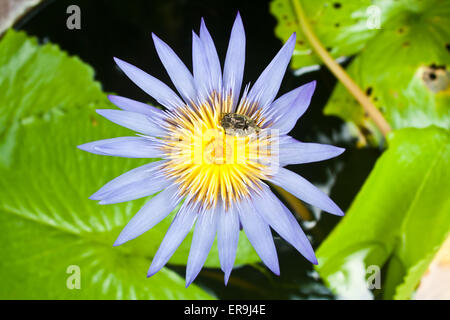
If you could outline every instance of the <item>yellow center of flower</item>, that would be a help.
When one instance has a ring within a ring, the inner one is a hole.
[[[231,97],[223,99],[216,95],[207,102],[197,105],[187,106],[168,112],[167,130],[171,133],[163,138],[163,148],[166,154],[167,164],[163,167],[166,174],[180,186],[181,195],[186,197],[191,201],[196,201],[209,208],[216,205],[221,200],[227,208],[232,203],[248,195],[250,190],[260,189],[260,180],[266,178],[267,166],[265,160],[270,158],[273,153],[271,149],[271,137],[259,128],[264,120],[255,112],[256,108],[246,103],[241,103],[235,113],[231,112]]]

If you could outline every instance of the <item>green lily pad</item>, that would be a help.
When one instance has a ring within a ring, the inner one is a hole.
[[[391,1],[386,0],[364,1],[308,1],[294,0],[300,1],[315,33],[334,58],[356,55],[348,67],[347,72],[366,93],[394,129],[409,127],[424,127],[435,125],[445,128],[450,128],[450,73],[448,72],[450,63],[450,2],[438,0],[423,1],[417,0],[407,0]],[[339,82],[325,108],[325,114],[338,116],[348,121],[358,130],[360,136],[366,136],[371,142],[379,143],[381,135],[359,104]],[[284,40],[295,30],[300,33],[292,64],[295,69],[321,63],[304,38],[297,23],[290,0],[273,0],[271,9],[279,22],[276,31],[277,36]],[[373,17],[379,13],[379,28],[373,28]]]
[[[36,38],[29,37],[23,32],[9,30],[0,42],[0,165],[7,166],[11,164],[13,153],[17,146],[17,134],[21,121],[32,121],[36,118],[43,117],[49,110],[66,110],[83,107],[90,105],[105,103],[106,98],[98,82],[93,81],[93,69],[76,57],[71,57],[59,49],[58,45],[48,43],[40,46]]]
[[[403,129],[393,132],[388,139],[389,147],[377,162],[369,177],[344,218],[322,244],[317,252],[319,263],[317,270],[326,283],[338,296],[348,298],[372,297],[366,280],[373,274],[373,267],[387,271],[381,274],[381,288],[385,298],[407,299],[411,297],[428,265],[450,232],[450,175],[448,169],[450,165],[450,132],[433,126],[425,129]]]
[[[367,40],[375,35],[377,31],[373,29],[368,29],[366,24],[367,16],[366,10],[374,2],[370,0],[348,0],[344,1],[336,0],[323,0],[307,1],[295,0],[301,3],[310,23],[318,37],[333,57],[337,58],[352,55],[360,51],[364,46]],[[275,33],[284,43],[292,33],[297,32],[297,41],[292,60],[292,68],[297,69],[308,66],[320,64],[322,63],[319,57],[313,51],[308,41],[300,31],[298,23],[291,0],[273,0],[270,7],[271,13],[277,18],[278,22]]]

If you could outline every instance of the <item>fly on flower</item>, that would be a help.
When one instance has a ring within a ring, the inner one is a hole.
[[[313,249],[294,216],[271,191],[266,182],[274,183],[304,201],[332,214],[344,215],[337,205],[324,193],[300,176],[282,167],[291,164],[299,164],[325,160],[341,154],[345,149],[327,145],[300,142],[287,135],[307,108],[315,88],[315,82],[305,84],[275,99],[295,46],[295,34],[293,34],[252,86],[247,85],[241,94],[245,54],[245,34],[241,18],[238,13],[232,29],[223,70],[211,36],[202,19],[199,36],[193,32],[193,72],[192,74],[169,46],[153,34],[156,51],[179,94],[157,79],[122,60],[115,58],[117,65],[133,82],[163,106],[163,110],[121,96],[109,96],[110,101],[123,110],[97,110],[98,113],[111,121],[140,133],[136,136],[115,138],[83,144],[78,148],[96,154],[135,158],[162,158],[125,173],[106,184],[90,198],[108,204],[132,200],[158,193],[146,203],[121,232],[114,245],[120,245],[148,231],[182,203],[151,263],[147,276],[152,276],[164,266],[193,227],[194,233],[187,263],[186,287],[194,280],[202,268],[216,236],[220,261],[226,285],[234,264],[240,229],[242,228],[261,259],[269,269],[279,275],[279,265],[270,227],[313,263],[318,264]]]

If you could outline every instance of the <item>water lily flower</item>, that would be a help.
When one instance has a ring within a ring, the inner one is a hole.
[[[245,32],[239,13],[232,28],[223,70],[212,38],[202,18],[199,35],[192,33],[193,74],[184,64],[170,47],[153,33],[152,37],[159,57],[179,94],[157,79],[127,62],[114,58],[117,65],[134,83],[157,101],[164,110],[120,96],[109,96],[110,101],[122,110],[96,110],[99,114],[117,124],[138,132],[136,136],[112,138],[83,144],[78,148],[95,154],[134,158],[158,158],[163,159],[131,170],[112,180],[90,197],[104,205],[127,201],[155,194],[128,223],[118,237],[114,245],[120,245],[144,233],[157,224],[181,204],[149,268],[148,276],[152,276],[164,266],[193,227],[194,231],[186,268],[186,287],[194,280],[202,268],[216,236],[221,267],[227,284],[235,259],[240,229],[243,229],[262,262],[275,274],[279,275],[279,265],[271,228],[287,241],[312,263],[318,264],[313,249],[296,219],[287,208],[271,191],[267,181],[280,187],[306,202],[332,214],[343,215],[342,211],[328,196],[299,175],[282,167],[291,164],[299,164],[325,160],[341,154],[344,149],[328,145],[300,142],[287,135],[308,107],[315,88],[315,82],[307,83],[275,99],[295,46],[296,34],[292,35],[251,87],[247,85],[241,93],[245,56]]]

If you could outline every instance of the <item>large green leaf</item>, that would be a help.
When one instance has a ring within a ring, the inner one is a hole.
[[[334,57],[337,58],[354,54],[363,48],[366,41],[375,35],[378,31],[368,29],[366,25],[366,9],[374,2],[370,0],[351,0],[343,1],[323,0],[307,1],[295,0],[301,2],[310,23],[313,27],[316,34],[323,44]],[[272,0],[270,9],[273,15],[277,18],[278,22],[274,33],[285,42],[293,32],[297,32],[297,41],[292,60],[292,67],[296,69],[312,65],[321,64],[320,58],[316,56],[305,37],[300,31],[291,0]]]
[[[357,55],[347,69],[348,73],[369,96],[394,129],[409,127],[425,127],[433,124],[445,128],[450,127],[450,77],[448,71],[450,63],[449,45],[450,33],[450,2],[439,0],[422,1],[418,0],[389,0],[309,1],[295,0],[301,2],[308,18],[319,39],[334,57]],[[366,136],[379,140],[379,133],[356,100],[350,94],[340,82],[333,93],[325,109],[326,114],[337,115],[350,122]],[[293,67],[298,68],[320,63],[301,33],[297,23],[289,0],[273,0],[272,11],[279,20],[276,33],[283,41],[294,31],[300,32],[299,39],[294,55]],[[370,29],[371,15],[376,14],[373,8],[378,8],[380,15],[380,29]]]
[[[376,163],[375,167],[345,217],[322,244],[317,253],[319,264],[317,268],[318,272],[334,292],[343,297],[369,297],[365,279],[373,272],[367,269],[370,265],[385,266],[387,271],[382,286],[386,298],[394,297],[400,299],[410,298],[420,279],[434,255],[450,231],[450,170],[450,132],[433,126],[425,129],[404,129],[396,131],[389,137],[389,147]]]
[[[25,33],[9,30],[0,42],[0,165],[11,165],[11,154],[16,146],[16,138],[20,121],[29,121],[35,117],[41,117],[48,111],[56,108],[67,110],[104,102],[106,98],[98,82],[93,81],[93,69],[76,57],[70,57],[55,45],[50,43],[40,46],[35,38],[27,37]]]
[[[39,57],[46,54],[48,46],[39,47],[34,40],[24,40],[28,46],[34,46],[37,53],[21,63],[31,70],[40,70],[43,74],[44,84],[38,84],[40,77],[35,75],[35,81],[23,83],[12,81],[7,88],[10,96],[23,94],[28,98],[16,99],[14,105],[0,97],[0,112],[8,117],[11,126],[15,126],[14,134],[0,136],[0,143],[15,146],[4,159],[9,165],[0,167],[0,240],[5,244],[0,251],[0,275],[3,280],[0,292],[1,298],[157,298],[161,299],[182,298],[190,299],[211,297],[194,285],[185,290],[183,279],[166,267],[150,279],[146,279],[146,271],[170,223],[174,213],[144,235],[119,247],[112,247],[113,242],[125,225],[144,203],[145,199],[114,205],[102,206],[87,198],[108,181],[124,172],[151,160],[128,159],[93,155],[80,150],[75,146],[90,141],[134,134],[128,130],[115,125],[100,117],[93,111],[94,107],[111,108],[104,94],[91,89],[99,86],[92,81],[92,73],[84,74],[70,63],[55,64]],[[9,72],[15,72],[10,60],[21,60],[13,53],[22,51],[8,50],[5,41],[12,46],[25,36],[21,33],[11,32],[0,43],[1,48],[10,55],[10,59],[5,61],[10,67],[0,74],[0,83],[6,83],[14,78]],[[236,265],[260,261],[243,233],[237,251]],[[66,288],[67,267],[71,265],[77,265],[81,268],[82,290],[70,290]],[[190,234],[168,263],[182,265],[186,264],[192,234]],[[76,97],[76,104],[63,99],[44,108],[45,103],[36,103],[35,111],[33,100],[39,102],[40,96],[49,97],[53,94],[62,97]],[[205,265],[211,267],[219,267],[219,261],[215,244]],[[55,51],[55,59],[75,59],[82,70],[92,70],[74,58],[68,58],[64,53]],[[27,117],[16,117],[11,115],[14,109],[27,111]],[[72,84],[85,82],[86,91]],[[1,111],[6,104],[9,112]],[[53,74],[56,79],[46,75]]]
[[[292,60],[292,67],[296,69],[322,63],[321,59],[316,55],[305,36],[301,32],[292,2],[296,1],[300,2],[315,33],[323,45],[334,58],[353,55],[364,49],[366,43],[377,37],[381,28],[385,28],[390,21],[394,20],[406,10],[419,11],[423,10],[422,0],[347,0],[343,1],[335,0],[317,0],[313,1],[303,0],[271,0],[271,13],[279,20],[274,33],[285,42],[293,32],[297,32],[297,41]],[[440,0],[434,2],[445,2]]]

